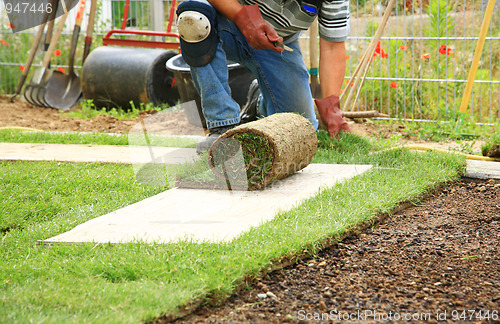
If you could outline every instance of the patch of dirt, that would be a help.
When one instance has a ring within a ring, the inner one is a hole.
[[[50,131],[100,132],[113,133],[128,133],[133,126],[139,123],[139,119],[119,119],[115,117],[107,115],[102,115],[89,119],[74,118],[69,117],[67,113],[53,108],[45,108],[34,106],[18,97],[11,103],[9,97],[4,96],[0,96],[0,128],[5,127],[24,127],[41,130]],[[161,120],[155,123],[154,127],[147,129],[155,132],[161,127],[161,133],[168,135],[203,135],[203,130],[190,124],[184,113],[180,111],[168,111],[161,114]],[[80,108],[74,108],[71,110],[76,110]]]
[[[489,157],[500,158],[500,145],[496,144],[493,144],[486,153],[485,155]]]
[[[306,260],[282,270],[272,272],[255,284],[253,289],[244,291],[232,297],[221,307],[206,306],[176,323],[229,323],[333,322],[377,322],[426,321],[468,322],[472,320],[484,322],[488,320],[499,323],[500,316],[500,183],[492,180],[485,182],[473,182],[464,180],[424,200],[421,204],[413,206],[382,220],[370,228],[320,252],[317,258]]]
[[[24,127],[41,130],[50,131],[100,132],[113,133],[127,133],[135,126],[135,130],[141,130],[138,119],[120,119],[107,115],[101,115],[90,119],[72,118],[65,112],[52,108],[43,108],[32,105],[19,96],[11,103],[9,97],[0,95],[0,127]],[[479,154],[484,141],[465,141],[461,144],[452,141],[437,143],[409,137],[405,126],[396,124],[390,125],[376,125],[369,120],[365,122],[349,122],[351,131],[357,135],[382,139],[388,139],[396,135],[401,135],[400,143],[409,144],[423,144],[439,149],[460,151],[461,147],[466,147]],[[147,130],[156,134],[173,135],[193,135],[204,136],[203,128],[191,125],[183,111],[162,111],[160,115],[156,116],[153,123],[147,123]],[[71,110],[78,110],[78,107]]]
[[[128,133],[133,127],[139,123],[139,119],[120,119],[107,115],[101,115],[91,119],[70,118],[67,113],[53,108],[43,108],[32,105],[19,96],[11,103],[9,97],[0,95],[0,127],[24,127],[49,131],[101,132],[112,133]],[[388,139],[395,135],[402,135],[401,142],[406,143],[428,144],[435,148],[446,149],[460,149],[460,145],[454,142],[440,143],[432,143],[413,138],[407,136],[406,129],[404,125],[376,125],[369,121],[362,123],[349,122],[353,133],[361,136]],[[155,120],[155,122],[147,125],[148,131],[168,135],[204,135],[203,128],[191,125],[183,111],[164,111]],[[471,141],[461,145],[471,145],[474,152],[480,152],[483,141]],[[78,110],[78,107],[71,110]]]
[[[398,143],[407,145],[411,144],[422,145],[436,149],[455,151],[461,151],[465,150],[474,152],[474,154],[481,155],[481,148],[485,142],[484,140],[463,140],[459,142],[453,141],[433,142],[424,140],[408,134],[407,129],[404,125],[399,124],[385,125],[376,125],[369,121],[365,123],[353,122],[355,123],[350,123],[351,132],[360,136],[371,137],[381,139],[389,139],[395,136],[400,136]]]

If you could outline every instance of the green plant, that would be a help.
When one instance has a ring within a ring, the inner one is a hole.
[[[31,46],[31,35],[25,32],[13,34],[11,31],[4,31],[0,26],[0,54],[1,62],[8,62],[11,64],[0,66],[0,93],[13,93],[20,79],[24,66],[26,58]]]
[[[239,144],[242,150],[244,163],[246,167],[246,173],[249,184],[249,186],[262,182],[262,181],[271,168],[273,156],[268,142],[265,138],[252,134],[239,134],[233,137]]]
[[[474,140],[470,141],[458,140],[455,142],[458,143],[460,145],[458,149],[458,151],[466,154],[475,154],[474,150],[474,146],[476,143],[476,141]]]
[[[500,128],[496,133],[483,144],[481,148],[482,154],[485,156],[496,157],[500,157]]]
[[[430,1],[427,7],[427,12],[429,16],[430,22],[429,26],[424,30],[428,36],[433,38],[442,38],[452,34],[455,25],[454,20],[450,14],[453,8],[453,2],[449,2],[446,0],[434,0]],[[441,41],[438,39],[437,44]]]
[[[160,111],[165,110],[169,108],[169,105],[163,104],[159,106],[155,106],[151,103],[144,104],[142,102],[138,108],[133,102],[130,102],[131,108],[130,110],[125,110],[119,107],[110,109],[104,108],[99,108],[95,106],[92,99],[87,99],[79,103],[80,109],[74,110],[67,112],[61,111],[60,113],[68,116],[74,118],[86,119],[90,119],[100,115],[107,115],[112,116],[118,119],[130,119],[137,118],[141,111],[153,111],[151,110]]]
[[[421,6],[429,16],[419,28],[418,23],[408,26],[405,31],[391,29],[391,35],[381,40],[378,44],[360,96],[357,102],[359,109],[376,110],[386,113],[395,118],[438,120],[453,121],[457,117],[465,82],[454,81],[467,78],[466,72],[470,66],[475,42],[461,40],[457,37],[462,30],[464,35],[476,33],[481,22],[482,15],[473,15],[464,13],[463,17],[451,13],[456,10],[454,2],[443,0],[435,0]],[[499,88],[495,82],[498,78],[498,59],[500,43],[493,41],[488,44],[492,50],[485,51],[482,58],[483,68],[479,70],[477,79],[488,82],[476,82],[473,87],[470,116],[473,122],[482,122],[493,123],[498,122]],[[377,25],[377,19],[367,21],[364,34],[371,38]],[[492,26],[490,34],[498,37],[500,30],[499,26]],[[348,60],[352,72],[359,62],[355,60]],[[368,41],[355,49],[356,51],[368,45]],[[400,34],[416,37],[405,40]]]

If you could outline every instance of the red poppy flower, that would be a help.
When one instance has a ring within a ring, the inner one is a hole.
[[[0,43],[5,46],[9,46],[9,45],[6,41],[2,39],[1,41],[0,39]]]
[[[374,102],[375,102],[379,99],[377,97],[374,97]]]
[[[10,29],[14,29],[15,27],[13,24],[9,23],[8,22],[8,26]]]
[[[57,70],[62,73],[65,74],[65,69],[62,67],[58,67]]]
[[[346,55],[346,58],[347,60],[351,58],[351,56],[350,55]]]
[[[21,71],[24,71],[25,70],[25,66],[24,65],[20,65],[19,67]]]
[[[390,86],[393,88],[397,88],[398,86],[399,85],[395,82],[391,82]]]
[[[60,56],[61,54],[61,50],[59,49],[57,49],[52,53],[56,56]]]
[[[407,45],[403,44],[401,45],[400,45],[399,49],[403,51],[407,49],[409,47]]]
[[[450,55],[454,54],[453,50],[450,48],[449,48],[445,45],[441,45],[441,47],[439,49],[439,53],[443,55]]]
[[[380,40],[377,44],[377,46],[374,53],[374,58],[377,54],[379,55],[383,58],[384,58],[388,57],[388,53],[383,50],[385,49],[381,48],[381,44]]]
[[[430,57],[430,53],[426,53],[422,54],[422,59],[429,59]]]

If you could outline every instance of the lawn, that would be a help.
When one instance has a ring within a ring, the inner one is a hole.
[[[347,134],[339,140],[331,141],[324,136],[320,137],[320,147],[313,163],[354,163],[375,165],[371,171],[327,189],[288,212],[279,213],[274,220],[252,229],[231,242],[222,244],[183,242],[172,244],[150,244],[138,243],[120,244],[36,245],[37,241],[62,233],[86,221],[158,193],[168,188],[159,186],[146,186],[136,183],[131,166],[106,164],[74,164],[51,162],[0,162],[0,189],[3,199],[0,204],[2,218],[0,224],[0,321],[7,323],[35,322],[40,323],[135,323],[149,321],[166,314],[174,315],[205,302],[221,302],[236,289],[243,289],[257,276],[267,270],[278,267],[285,260],[294,260],[303,255],[314,255],[325,243],[342,237],[343,233],[364,224],[371,224],[382,213],[388,213],[404,201],[416,201],[438,186],[457,180],[464,169],[464,156],[431,152],[412,152],[404,149],[386,150],[382,143]]]
[[[145,145],[142,133],[118,134],[108,134],[95,132],[89,133],[65,132],[48,132],[42,131],[38,132],[24,131],[13,129],[0,129],[0,142],[19,143],[35,143],[58,144],[82,144],[105,145],[129,145],[129,140],[132,145]],[[192,137],[165,136],[148,134],[151,145],[155,146],[178,147],[195,147],[197,139]]]

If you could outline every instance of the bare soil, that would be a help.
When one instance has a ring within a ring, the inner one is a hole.
[[[380,221],[368,229],[320,252],[317,258],[304,260],[297,264],[269,274],[254,284],[253,289],[243,291],[232,297],[220,307],[205,306],[176,323],[218,323],[345,322],[438,322],[500,322],[500,183],[491,180],[479,183],[463,180],[424,200],[421,204],[410,207]]]
[[[139,122],[138,119],[121,119],[108,115],[102,115],[89,119],[73,118],[69,116],[67,112],[52,108],[45,108],[32,105],[21,98],[15,98],[14,102],[10,102],[10,98],[4,96],[0,96],[0,128],[5,127],[23,127],[47,131],[99,132],[114,133],[128,133],[131,128]],[[161,123],[163,134],[174,135],[182,135],[203,134],[202,129],[194,126],[189,123],[187,118],[182,111],[163,112],[164,122]],[[69,111],[79,110],[80,108],[75,107]]]
[[[23,127],[40,130],[53,131],[94,132],[119,133],[128,133],[132,127],[138,123],[139,119],[120,119],[107,115],[101,115],[90,119],[72,118],[65,112],[52,108],[43,108],[32,105],[19,96],[11,103],[9,97],[0,95],[0,128],[9,127]],[[480,152],[483,141],[465,141],[460,144],[454,142],[430,143],[408,135],[405,125],[375,125],[368,120],[362,122],[349,121],[353,133],[362,136],[388,139],[395,135],[403,135],[401,142],[415,144],[424,144],[441,149],[460,149],[460,146],[471,146],[475,152]],[[151,129],[152,125],[148,125],[148,130],[167,135],[204,135],[203,129],[189,123],[188,119],[183,111],[162,112],[161,122],[155,122],[154,129]],[[79,110],[81,108],[75,107],[69,111]]]

